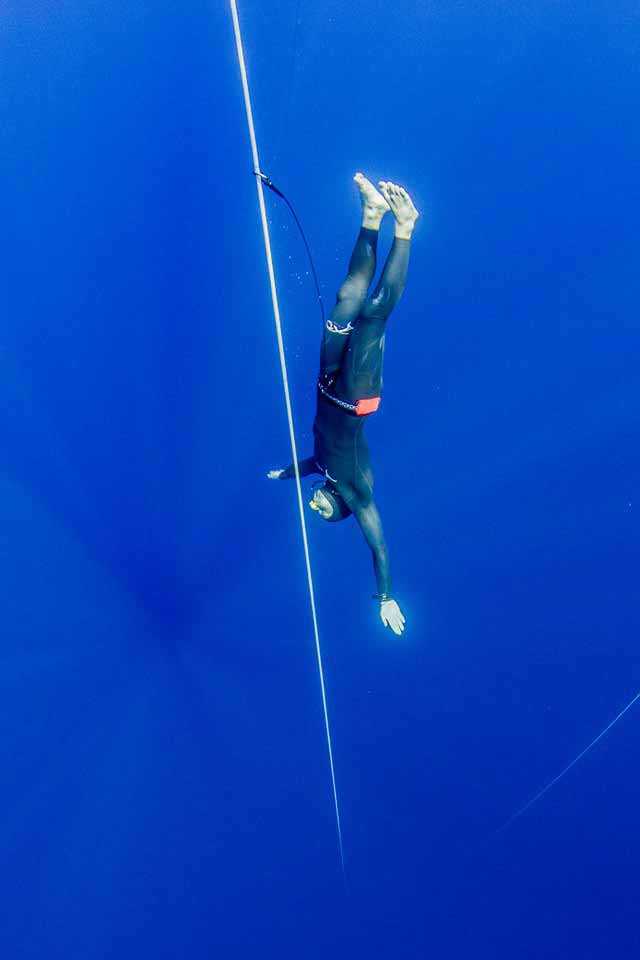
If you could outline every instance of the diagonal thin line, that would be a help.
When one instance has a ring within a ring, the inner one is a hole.
[[[506,829],[517,819],[529,809],[576,765],[608,732],[640,698],[640,691],[633,698],[607,726],[554,778],[534,796],[522,807],[513,814],[496,832],[501,832]]]

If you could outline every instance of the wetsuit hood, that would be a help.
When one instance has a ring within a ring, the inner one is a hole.
[[[325,484],[321,489],[324,496],[330,503],[333,511],[330,517],[324,518],[327,522],[338,522],[348,518],[352,512],[347,505],[345,501],[336,490]]]

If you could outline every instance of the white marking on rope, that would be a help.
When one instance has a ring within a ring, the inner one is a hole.
[[[323,708],[339,848],[343,874],[345,869],[341,826],[330,729],[313,582],[298,463],[298,459],[280,315],[263,186],[261,178],[257,175],[256,182],[270,284],[273,310],[275,323],[294,469],[302,535],[307,572],[307,576]],[[236,0],[230,0],[245,105],[255,174],[260,174],[260,166],[239,20]]]

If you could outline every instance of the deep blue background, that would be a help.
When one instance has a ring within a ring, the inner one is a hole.
[[[0,95],[3,256],[0,392],[2,621],[2,957],[29,958],[321,957],[445,958],[627,958],[639,949],[639,707],[535,807],[502,834],[495,830],[582,749],[640,689],[638,583],[640,495],[639,426],[640,13],[632,0],[439,0],[388,4],[375,0],[244,0],[240,6],[263,166],[289,194],[304,222],[329,304],[359,223],[354,171],[405,183],[421,210],[405,297],[389,325],[383,407],[368,427],[379,501],[392,553],[395,585],[409,624],[400,641],[377,622],[370,558],[352,523],[330,528],[309,517],[350,889],[342,891],[294,487],[265,481],[265,471],[288,462],[288,437],[230,12],[224,3],[108,0],[7,0],[0,16]],[[301,244],[285,208],[268,196],[300,450],[309,452],[320,324]]]

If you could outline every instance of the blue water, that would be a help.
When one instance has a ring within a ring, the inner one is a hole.
[[[0,30],[3,256],[0,415],[2,523],[2,913],[0,949],[6,960],[210,958],[488,958],[628,958],[637,952],[640,781],[636,768],[640,707],[508,831],[495,830],[573,758],[640,689],[638,576],[640,520],[639,12],[632,0],[366,2],[245,0],[240,6],[263,167],[289,195],[308,233],[326,303],[331,304],[359,224],[353,172],[406,184],[420,210],[406,292],[388,327],[384,403],[367,428],[396,591],[408,623],[401,640],[378,624],[370,557],[354,525],[309,520],[350,892],[342,885],[294,487],[265,481],[266,470],[288,463],[288,436],[230,11],[224,3],[6,0]],[[301,243],[286,208],[270,194],[268,201],[300,450],[310,452],[320,317]]]

